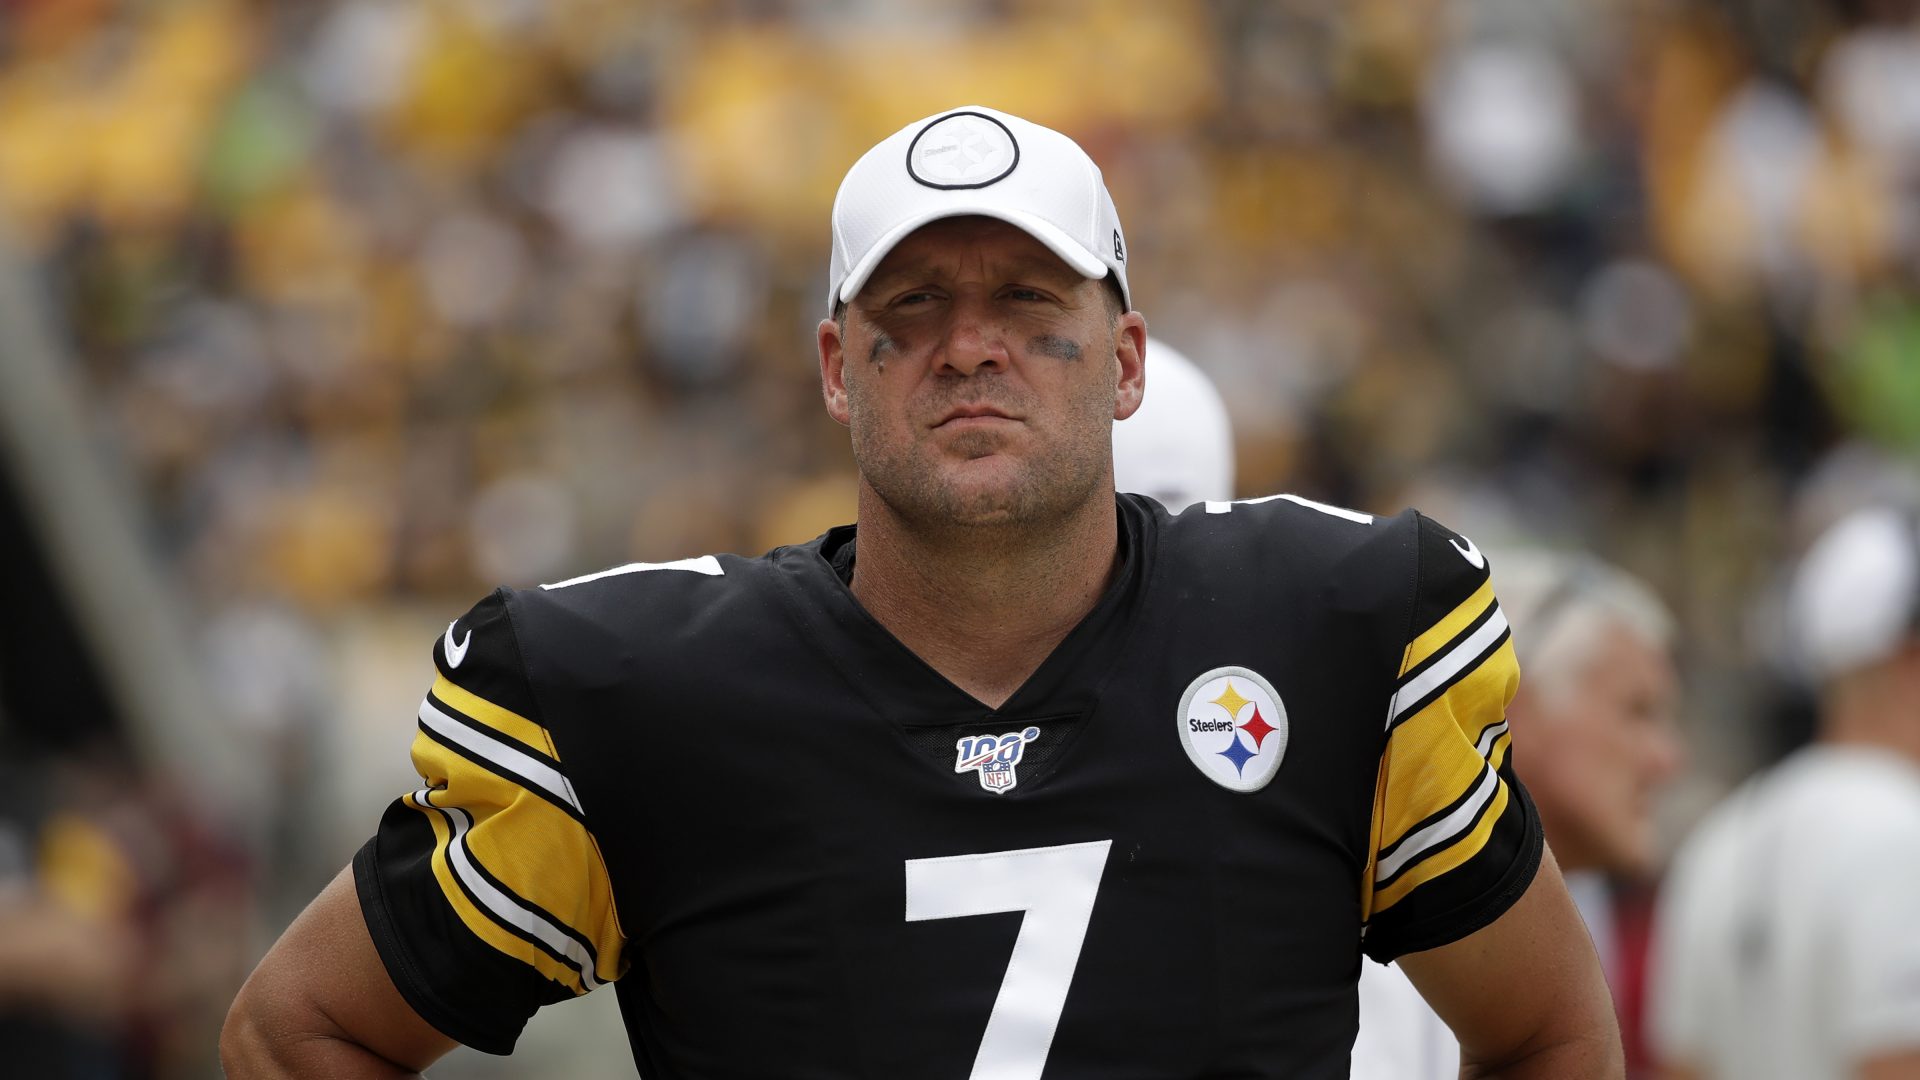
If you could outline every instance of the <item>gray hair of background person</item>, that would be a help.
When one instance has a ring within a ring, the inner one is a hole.
[[[1625,572],[1589,556],[1521,550],[1489,553],[1489,559],[1499,570],[1499,601],[1513,628],[1515,650],[1527,685],[1553,703],[1577,688],[1578,681],[1610,626],[1621,626],[1648,645],[1664,651],[1671,646],[1675,632],[1674,621],[1664,605],[1643,582]]]
[[[1132,417],[1113,426],[1115,489],[1148,495],[1175,512],[1200,501],[1233,499],[1235,467],[1231,420],[1221,396],[1207,374],[1184,355],[1157,338],[1147,338],[1147,390],[1143,403]]]

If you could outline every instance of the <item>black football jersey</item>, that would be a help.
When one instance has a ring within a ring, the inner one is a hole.
[[[858,550],[853,526],[756,558],[721,556],[623,567],[483,600],[435,642],[438,676],[420,709],[412,757],[423,783],[391,806],[353,866],[364,915],[394,983],[424,1018],[463,1044],[505,1054],[538,1006],[615,982],[639,1072],[648,1079],[797,1077],[951,1080],[1344,1077],[1357,1024],[1355,986],[1362,954],[1381,960],[1456,940],[1498,917],[1530,884],[1542,850],[1538,820],[1512,769],[1504,713],[1519,674],[1481,552],[1414,511],[1381,519],[1288,496],[1195,506],[1173,516],[1143,497],[1120,495],[1121,565],[1097,606],[998,710],[950,684],[866,613],[847,587]]]

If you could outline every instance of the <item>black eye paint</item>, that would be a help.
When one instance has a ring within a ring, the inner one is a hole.
[[[869,363],[882,363],[881,358],[882,353],[886,351],[897,350],[899,346],[892,338],[883,332],[877,332],[870,348],[869,357]]]
[[[1043,334],[1031,338],[1028,343],[1028,348],[1040,354],[1071,362],[1076,362],[1082,359],[1082,348],[1078,343],[1068,338],[1057,335]]]

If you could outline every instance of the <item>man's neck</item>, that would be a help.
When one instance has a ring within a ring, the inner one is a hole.
[[[1828,745],[1839,746],[1864,747],[1894,753],[1904,758],[1914,766],[1920,767],[1920,731],[1915,731],[1915,725],[1870,721],[1836,723],[1830,718],[1823,722],[1823,728],[1818,741]]]
[[[1854,673],[1829,688],[1823,705],[1820,740],[1830,744],[1872,747],[1897,753],[1920,766],[1920,716],[1916,716],[1916,688],[1920,688],[1920,649],[1908,649],[1879,665]]]
[[[868,489],[861,491],[858,552],[851,589],[864,608],[913,652],[956,685],[992,708],[1000,708],[1098,602],[1118,564],[1118,521],[1114,500],[1097,500],[1064,522],[1044,528],[954,528],[931,535],[900,520]]]

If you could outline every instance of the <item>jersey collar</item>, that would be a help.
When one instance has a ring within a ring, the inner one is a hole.
[[[1012,696],[996,711],[961,689],[911,651],[861,606],[848,587],[857,546],[857,525],[838,526],[808,544],[775,553],[787,597],[824,660],[839,670],[870,707],[890,722],[902,725],[946,725],[971,721],[1013,720],[1089,713],[1137,627],[1135,615],[1143,606],[1157,539],[1157,521],[1132,497],[1118,496],[1119,568],[1101,598]]]

